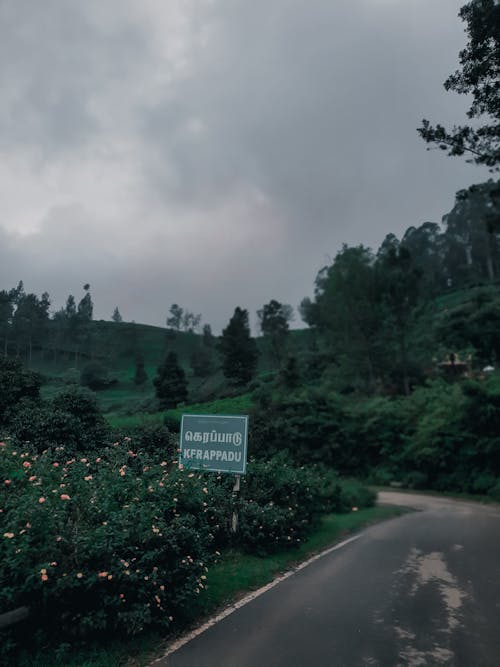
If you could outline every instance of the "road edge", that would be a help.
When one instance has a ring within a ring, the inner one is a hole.
[[[222,611],[176,640],[169,644],[162,656],[155,659],[148,666],[152,667],[168,659],[168,657],[188,643],[239,609],[251,602],[298,572],[320,559],[344,547],[360,538],[364,531],[352,536],[312,556],[305,561],[293,567],[277,577],[267,584],[258,589],[247,594],[239,600],[231,604]]]

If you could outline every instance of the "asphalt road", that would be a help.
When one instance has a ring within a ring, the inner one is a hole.
[[[465,667],[500,667],[500,510],[494,507],[459,501],[398,493],[380,493],[379,502],[410,506],[419,510],[371,527],[345,546],[317,560],[217,623],[157,663],[155,667],[394,667],[448,666]]]

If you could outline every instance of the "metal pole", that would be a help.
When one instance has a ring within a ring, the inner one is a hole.
[[[234,509],[232,513],[231,522],[231,533],[236,534],[238,527],[238,512]],[[240,482],[241,476],[236,474],[235,479],[235,483],[233,489],[233,500],[235,500],[237,496],[236,495],[240,490]]]

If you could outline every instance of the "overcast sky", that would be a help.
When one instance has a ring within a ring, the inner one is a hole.
[[[116,305],[125,320],[162,325],[173,301],[195,312],[220,332],[237,305],[248,309],[255,324],[255,310],[273,298],[296,306],[304,296],[312,294],[316,272],[333,258],[343,242],[377,247],[389,231],[401,235],[408,226],[439,220],[452,206],[456,190],[487,179],[488,172],[427,148],[415,131],[423,116],[444,123],[463,122],[466,101],[441,86],[456,66],[466,39],[458,14],[461,0],[130,0],[0,0],[0,289],[10,288],[22,279],[28,291],[51,293],[54,310],[63,305],[69,292],[81,299],[83,283],[90,282],[96,318],[109,319]]]

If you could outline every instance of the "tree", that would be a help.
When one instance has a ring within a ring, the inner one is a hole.
[[[472,281],[492,281],[500,274],[500,226],[496,229],[500,222],[500,184],[489,181],[457,192],[454,208],[442,218],[446,226],[445,236],[447,252],[445,262],[455,285]]]
[[[136,359],[135,364],[135,372],[133,381],[137,386],[141,386],[145,384],[148,378],[147,373],[145,369],[145,364],[142,355],[138,355]]]
[[[297,358],[293,356],[289,356],[280,371],[279,377],[281,383],[286,390],[295,390],[300,384],[301,378]]]
[[[153,382],[158,400],[162,409],[175,408],[178,404],[186,401],[188,396],[186,377],[183,369],[179,364],[177,355],[173,352],[169,352],[163,363],[157,368],[157,375],[154,379]]]
[[[329,348],[333,353],[342,371],[352,383],[356,378],[373,389],[378,375],[380,342],[378,337],[381,323],[381,314],[375,279],[375,259],[370,249],[363,246],[351,247],[344,245],[342,249],[336,256],[332,265],[321,270],[316,279],[314,311],[310,306],[309,311],[314,313],[314,320]]]
[[[226,378],[233,384],[237,386],[242,386],[249,382],[252,378],[257,367],[258,355],[256,343],[251,337],[248,316],[248,311],[237,307],[227,326],[223,331],[219,344],[219,350],[223,358],[223,372]]]
[[[174,303],[170,308],[169,313],[170,311],[170,317],[167,317],[166,322],[167,326],[171,328],[176,331],[180,331],[181,326],[183,319],[183,309],[179,305]]]
[[[90,322],[93,317],[93,305],[91,297],[89,290],[90,288],[89,283],[84,286],[85,295],[81,300],[78,305],[78,312],[77,310],[78,319],[83,322]]]
[[[82,386],[87,387],[92,390],[97,390],[104,389],[116,383],[116,379],[110,378],[108,369],[101,363],[97,361],[91,361],[82,368],[80,379],[80,383]]]
[[[419,298],[422,272],[414,263],[408,249],[400,245],[398,249],[393,248],[377,262],[377,289],[382,307],[383,337],[384,347],[387,352],[390,348],[392,342],[396,350],[396,365],[399,369],[405,394],[410,395],[410,352],[408,343],[412,320]]]
[[[190,358],[190,365],[195,376],[200,377],[207,377],[213,372],[213,365],[212,350],[208,347],[202,344],[197,344],[192,351]]]
[[[469,41],[465,49],[460,52],[459,57],[461,68],[448,77],[444,84],[445,89],[472,96],[472,103],[467,114],[468,118],[482,120],[482,125],[467,124],[455,126],[449,131],[441,125],[432,126],[428,120],[424,119],[418,132],[427,143],[434,144],[452,156],[462,155],[467,152],[472,156],[468,161],[480,165],[487,165],[492,172],[500,170],[500,5],[497,0],[473,0],[462,7],[459,13],[460,18],[465,22]]]
[[[32,357],[32,352],[34,343],[42,344],[46,330],[46,326],[49,319],[49,315],[48,311],[50,304],[49,295],[45,292],[40,300],[34,293],[27,294],[23,292],[18,295],[12,322],[18,353],[21,346],[28,345],[28,358],[31,363]]]
[[[112,320],[117,323],[119,323],[123,322],[123,319],[119,311],[118,307],[115,307],[115,308],[112,315]]]
[[[202,337],[203,345],[206,347],[211,348],[213,345],[213,337],[212,330],[210,324],[204,324],[202,332]]]
[[[0,294],[0,335],[3,339],[3,344],[2,346],[3,354],[6,358],[8,351],[8,338],[12,322],[13,310],[13,304],[11,296],[7,291],[1,289]]]
[[[256,312],[260,323],[260,327],[264,338],[269,341],[272,355],[279,364],[284,352],[286,338],[289,332],[289,323],[293,317],[293,310],[291,306],[287,304],[283,304],[273,299]]]
[[[0,358],[0,425],[8,409],[14,408],[22,399],[31,399],[35,400],[39,399],[39,392],[41,384],[41,377],[33,372],[25,370],[18,359]]]
[[[70,294],[67,299],[65,308],[64,312],[67,319],[72,320],[76,319],[77,313],[76,302],[74,296]]]

